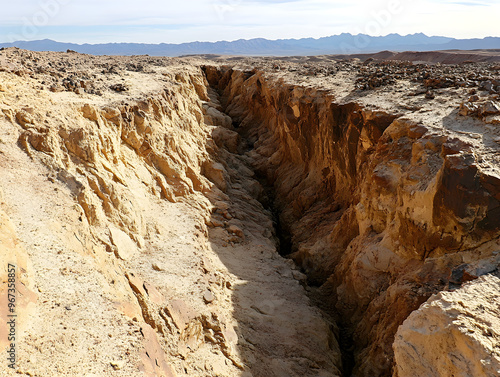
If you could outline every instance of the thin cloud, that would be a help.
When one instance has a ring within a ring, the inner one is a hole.
[[[445,0],[445,2],[449,4],[462,6],[467,7],[485,7],[494,5],[496,2],[496,0],[473,0],[463,1],[449,0]]]
[[[453,2],[450,4],[453,4],[465,6],[482,6],[480,7],[490,6],[491,4],[482,3],[470,2]]]

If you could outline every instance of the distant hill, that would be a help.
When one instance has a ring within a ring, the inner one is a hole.
[[[178,56],[196,54],[283,56],[300,55],[345,54],[370,53],[384,50],[399,51],[426,51],[455,49],[460,50],[485,49],[500,49],[500,37],[489,37],[482,39],[458,39],[443,37],[430,36],[420,33],[403,36],[396,34],[390,34],[386,36],[374,37],[363,34],[354,35],[347,33],[316,39],[312,38],[271,40],[261,38],[248,40],[209,42],[197,42],[178,44],[150,44],[130,43],[82,44],[62,43],[47,39],[35,41],[20,41],[12,43],[0,43],[0,47],[15,47],[35,51],[64,51],[69,50],[96,55],[138,55],[165,56]]]

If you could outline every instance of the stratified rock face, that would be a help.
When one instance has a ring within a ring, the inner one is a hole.
[[[17,372],[35,375],[109,375],[117,371],[123,375],[160,376],[176,376],[175,360],[167,356],[183,347],[184,358],[190,359],[184,341],[195,351],[204,344],[202,315],[210,317],[210,311],[195,314],[181,329],[168,328],[165,310],[172,299],[186,298],[167,290],[172,285],[166,272],[160,280],[151,266],[160,259],[175,229],[168,221],[179,221],[183,213],[162,217],[169,205],[190,197],[192,204],[199,206],[197,217],[188,222],[189,236],[197,238],[210,204],[200,193],[211,185],[200,173],[202,163],[209,158],[204,144],[208,134],[203,120],[202,100],[206,99],[206,86],[198,70],[179,70],[161,78],[180,84],[156,87],[154,92],[140,92],[141,98],[118,102],[116,95],[101,100],[88,96],[83,102],[69,93],[60,94],[57,104],[53,102],[53,93],[32,89],[33,82],[47,80],[47,76],[20,79],[11,72],[2,72],[2,81],[9,86],[2,96],[2,174],[7,183],[1,204],[11,219],[0,210],[0,239],[2,246],[2,272],[8,263],[16,264],[19,320],[17,347]],[[194,241],[177,246],[191,256],[204,247],[204,242]],[[220,311],[216,322],[228,333],[234,332],[231,322]],[[241,365],[225,364],[226,356],[217,359],[225,372],[240,371]],[[221,336],[213,348],[230,347],[238,341]],[[166,228],[172,233],[156,246],[153,239]],[[139,80],[140,85],[156,83],[152,75]],[[206,357],[197,355],[194,365],[204,364]],[[89,58],[88,72],[96,72],[94,62]],[[236,352],[229,350],[227,355],[238,363]],[[0,295],[4,299],[7,285],[2,284]],[[76,60],[74,69],[81,69],[82,60]],[[2,308],[0,322],[5,324],[6,316]],[[191,286],[202,274],[193,274]],[[7,282],[7,274],[1,273],[1,282]],[[14,220],[20,240],[14,236]]]
[[[471,141],[451,136],[441,129],[385,111],[369,110],[358,103],[336,101],[333,94],[310,87],[306,88],[282,81],[258,71],[240,72],[206,67],[207,77],[211,84],[220,88],[225,111],[239,123],[238,129],[251,148],[247,155],[256,171],[272,186],[282,228],[289,234],[292,257],[308,275],[310,283],[320,285],[327,305],[354,348],[354,376],[387,376],[392,374],[392,343],[398,326],[432,294],[480,275],[476,270],[469,275],[462,273],[476,261],[491,256],[497,245],[494,240],[500,233],[500,180],[496,174],[480,167]]]
[[[443,292],[433,296],[423,305],[409,316],[397,332],[394,345],[396,368],[395,377],[437,377],[444,376],[467,377],[488,377],[500,375],[500,279],[492,275],[487,275],[472,282],[453,292]]]

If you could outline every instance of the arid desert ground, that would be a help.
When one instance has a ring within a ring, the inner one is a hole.
[[[0,376],[123,376],[332,377],[499,376],[500,364],[500,51],[384,52],[370,55],[269,58],[206,55],[177,58],[96,56],[74,53],[33,52],[11,48],[0,51]],[[16,357],[14,369],[8,367],[9,306],[8,300],[9,264],[16,266]]]

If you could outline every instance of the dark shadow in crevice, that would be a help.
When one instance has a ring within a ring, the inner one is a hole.
[[[237,240],[231,236],[226,244],[221,244],[221,238],[229,228],[229,226],[209,228],[209,243],[224,265],[242,282],[233,288],[232,296],[233,306],[233,317],[237,322],[236,331],[239,337],[238,351],[242,359],[254,377],[309,376],[340,376],[341,361],[335,345],[338,341],[333,330],[336,327],[330,319],[321,315],[319,310],[309,305],[305,289],[306,279],[287,257],[292,252],[292,242],[290,234],[281,224],[277,207],[273,182],[250,166],[246,157],[255,145],[242,134],[239,119],[232,119],[232,125],[243,139],[238,147],[239,155],[231,154],[227,151],[222,151],[222,155],[217,157],[231,165],[231,181],[223,194],[215,190],[208,194],[214,201],[224,196],[230,204],[228,219],[244,221],[250,228],[244,228],[245,240]],[[254,173],[252,179],[258,182],[263,189],[261,194],[246,201],[245,196],[253,196],[249,191],[245,192],[245,177],[233,175],[238,169],[234,165],[236,159]],[[257,225],[262,214],[266,214],[268,222],[273,225],[267,236],[258,235],[251,227]],[[215,211],[212,218],[212,223],[221,224],[221,212]],[[220,80],[221,87],[226,87],[228,76]],[[227,115],[226,103],[221,99],[222,111]],[[215,84],[212,89],[221,95]],[[241,216],[238,211],[246,212]]]

